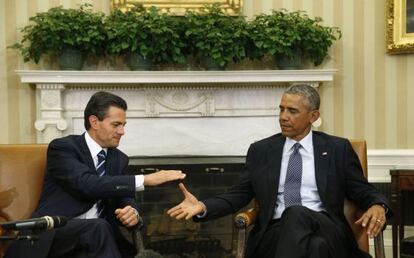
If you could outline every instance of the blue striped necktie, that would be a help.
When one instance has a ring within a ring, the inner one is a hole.
[[[98,163],[96,167],[97,174],[101,177],[101,176],[105,175],[105,168],[106,156],[106,152],[103,150],[101,150],[97,155],[98,159]],[[97,209],[98,217],[100,218],[104,218],[105,216],[105,211],[104,213],[105,206],[104,202],[101,200],[100,199],[97,203]]]
[[[302,205],[300,192],[301,188],[302,174],[302,158],[299,150],[302,146],[298,143],[293,144],[293,151],[289,159],[287,169],[286,178],[284,186],[284,196],[285,208],[296,205]]]
[[[101,150],[97,155],[98,159],[98,163],[96,167],[97,174],[100,176],[103,176],[105,173],[105,168],[106,154],[104,150]]]

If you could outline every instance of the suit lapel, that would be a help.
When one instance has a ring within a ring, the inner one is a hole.
[[[106,174],[111,175],[116,174],[116,170],[117,171],[115,167],[116,165],[116,154],[114,150],[112,149],[108,149],[106,160]]]
[[[83,155],[86,159],[88,167],[92,170],[90,171],[96,171],[96,170],[93,159],[92,159],[90,150],[89,149],[86,143],[85,136],[83,133],[79,138],[79,142],[80,148],[83,154]]]
[[[314,158],[315,166],[315,172],[316,182],[320,198],[322,203],[326,203],[326,195],[327,179],[329,172],[330,159],[334,154],[331,148],[327,145],[325,140],[319,135],[314,132],[313,135]]]
[[[267,170],[268,180],[268,184],[270,196],[269,204],[271,208],[276,202],[277,195],[279,184],[280,175],[281,163],[283,152],[283,148],[286,138],[278,134],[270,144],[270,148],[268,150],[267,154],[268,166]],[[270,211],[273,212],[273,210]]]

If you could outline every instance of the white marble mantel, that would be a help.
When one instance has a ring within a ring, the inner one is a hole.
[[[332,81],[336,70],[332,69],[318,70],[273,70],[213,71],[66,71],[18,70],[22,83],[35,84],[37,93],[36,105],[37,115],[35,125],[38,143],[48,143],[53,139],[64,135],[83,133],[83,110],[88,100],[93,93],[100,90],[110,91],[123,97],[128,103],[128,122],[126,134],[121,142],[120,148],[129,155],[144,155],[148,156],[169,155],[245,155],[250,143],[280,131],[277,121],[278,103],[285,87],[293,83],[308,83],[317,88],[322,82]]]
[[[319,83],[325,81],[332,81],[336,70],[332,69],[320,70],[251,70],[229,71],[57,71],[35,70],[19,70],[16,72],[20,75],[22,83],[47,83],[78,84],[148,84],[160,83],[171,84],[177,83],[181,84],[186,83],[269,83],[298,82]]]

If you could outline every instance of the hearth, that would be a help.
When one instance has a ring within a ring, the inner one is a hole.
[[[233,252],[237,240],[233,225],[233,216],[231,215],[212,221],[197,224],[192,221],[178,221],[169,217],[165,211],[182,201],[183,197],[175,182],[158,187],[148,188],[144,191],[137,193],[137,198],[145,224],[143,232],[144,245],[146,249],[151,249],[169,258],[181,257],[192,258],[230,258],[235,256]],[[164,169],[178,169],[184,171],[187,175],[184,183],[190,192],[202,199],[224,192],[227,188],[236,182],[239,176],[243,171],[245,157],[241,156],[179,156],[145,157],[131,157],[129,169],[129,174],[145,174]]]

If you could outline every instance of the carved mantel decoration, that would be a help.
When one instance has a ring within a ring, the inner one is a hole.
[[[182,15],[188,10],[196,10],[204,7],[209,4],[218,3],[223,11],[228,14],[233,15],[240,14],[242,10],[242,6],[243,0],[206,0],[202,1],[188,0],[174,0],[170,1],[150,0],[111,0],[111,8],[119,8],[124,10],[131,8],[135,4],[141,4],[145,7],[155,6],[166,12],[173,13],[178,15]]]
[[[83,132],[83,110],[92,93],[101,90],[110,91],[123,97],[128,103],[128,125],[120,147],[129,155],[245,155],[250,143],[280,131],[277,121],[279,100],[285,88],[293,83],[308,83],[317,88],[322,82],[331,81],[336,70],[280,70],[240,71],[91,71],[66,71],[18,70],[22,83],[35,84],[37,93],[36,101],[37,115],[35,125],[38,143],[47,143],[57,137],[70,134],[78,134]]]

